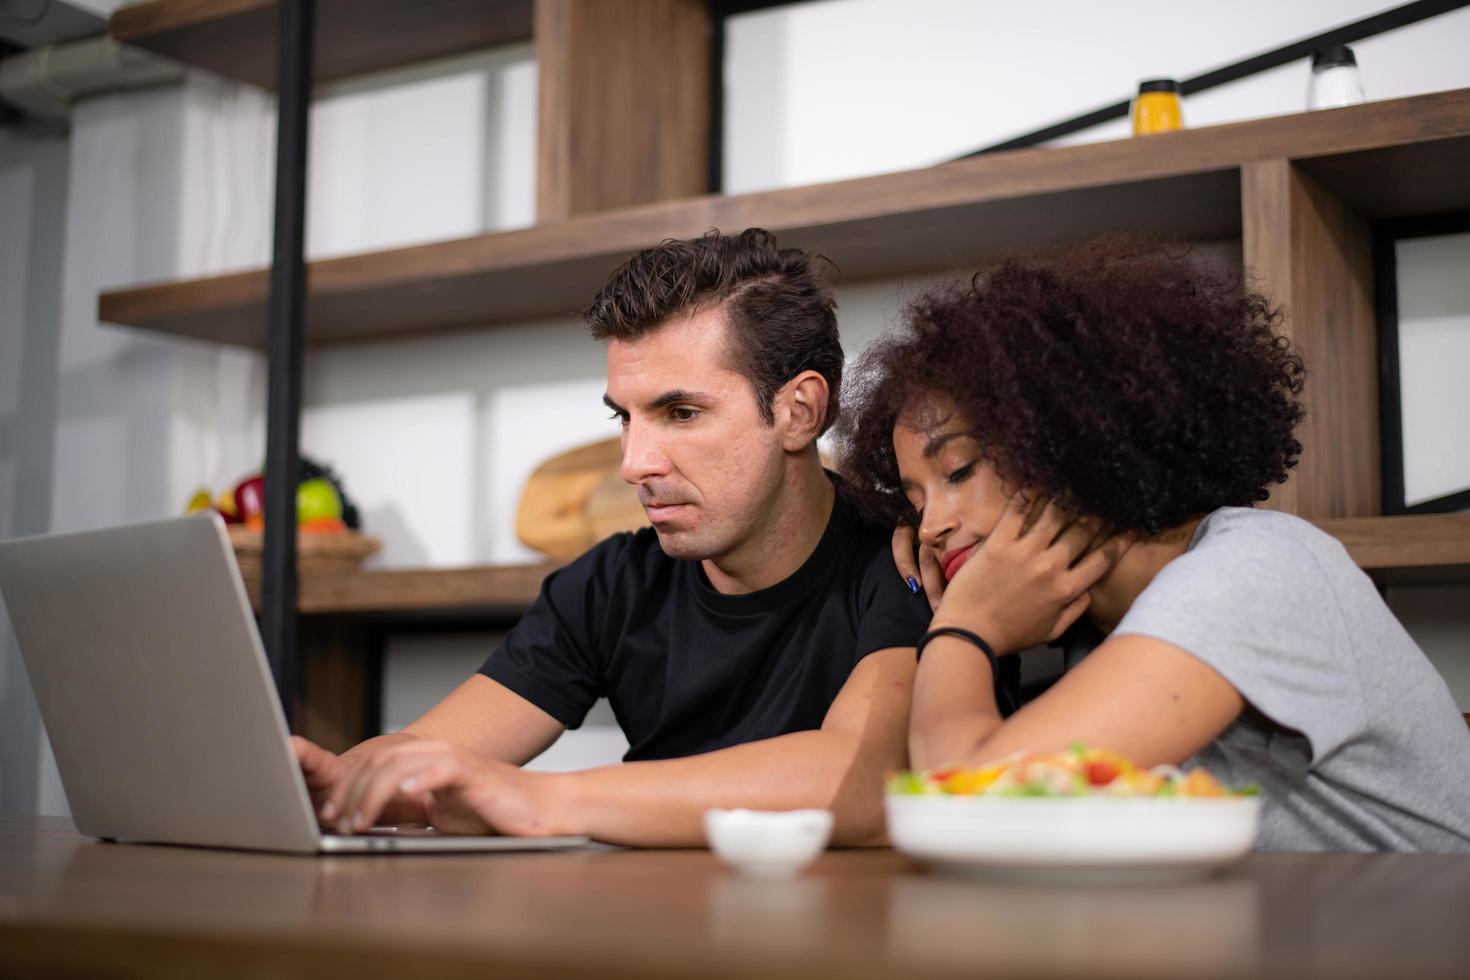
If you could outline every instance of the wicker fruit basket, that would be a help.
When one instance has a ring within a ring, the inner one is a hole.
[[[332,575],[355,571],[365,558],[381,550],[381,539],[353,531],[342,533],[298,533],[298,575]],[[227,530],[242,576],[247,579],[260,578],[263,547],[263,532],[232,525]]]

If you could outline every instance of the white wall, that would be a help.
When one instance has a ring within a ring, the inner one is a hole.
[[[192,267],[180,260],[186,86],[155,90],[102,96],[77,105],[70,138],[41,148],[35,141],[5,133],[6,176],[27,174],[33,185],[28,208],[3,209],[23,220],[0,224],[0,238],[7,242],[30,225],[30,257],[0,296],[5,312],[6,367],[0,397],[7,434],[3,463],[19,468],[11,487],[0,484],[0,509],[15,534],[75,530],[174,512],[175,433],[180,421],[179,383],[205,359],[219,357],[210,347],[135,332],[99,329],[95,314],[98,291],[113,285],[176,275]],[[0,808],[64,813],[65,804],[46,741],[10,730],[31,712],[29,692],[12,686],[21,676],[17,658],[6,655],[6,753],[38,752],[28,788],[7,778],[0,788]],[[241,423],[249,415],[243,407],[226,424]],[[17,272],[9,248],[4,275]],[[2,641],[11,650],[14,640],[7,625]]]
[[[831,180],[931,165],[1133,96],[1140,79],[1190,77],[1398,5],[1377,0],[1238,0],[1228,3],[1188,0],[1163,7],[1151,0],[1035,0],[1022,4],[991,0],[823,0],[732,17],[727,24],[725,189],[737,192]],[[1376,99],[1470,86],[1470,8],[1354,44],[1367,94]],[[1186,123],[1203,125],[1304,110],[1309,65],[1303,61],[1185,99]],[[1126,136],[1129,122],[1120,120],[1062,140],[1071,142]]]
[[[67,191],[65,140],[0,130],[0,261],[0,539],[44,533],[50,526],[51,463],[55,438],[54,388],[60,332],[61,263],[64,250],[63,221]],[[35,812],[55,809],[60,787],[52,772],[42,787],[43,741],[38,713],[5,610],[0,599],[0,812]]]
[[[258,266],[269,256],[274,119],[271,101],[261,93],[200,74],[179,85],[91,97],[76,104],[69,138],[46,143],[0,131],[0,494],[0,536],[73,530],[175,514],[200,484],[219,489],[261,466],[265,368],[260,354],[97,324],[98,292],[116,286]],[[424,66],[327,90],[313,111],[312,132],[324,149],[312,162],[312,257],[525,224],[531,219],[534,81],[528,46],[519,46]],[[0,811],[65,812],[65,804],[7,622],[0,627]],[[350,416],[401,423],[405,415],[380,402],[362,406],[309,408],[304,422],[310,451],[314,435],[333,440],[362,430]],[[416,460],[430,473],[458,464],[446,477],[465,502],[472,492],[464,476],[479,469],[467,437],[454,446],[428,438]],[[468,503],[424,524],[440,547],[459,539]],[[390,528],[394,509],[429,515],[432,507],[398,506],[390,480],[382,496],[363,501]],[[411,533],[397,552],[411,562],[470,561],[471,547],[437,555],[413,554]],[[369,153],[363,133],[391,134],[395,153]],[[370,221],[362,217],[397,193],[412,199]],[[421,431],[445,432],[438,414],[430,414]],[[387,434],[410,446],[417,430]],[[433,411],[453,403],[442,396],[425,403]],[[373,490],[372,473],[363,464],[365,489]]]
[[[96,294],[111,286],[260,265],[268,255],[274,121],[270,98],[243,87],[200,76],[184,85],[86,100],[77,108],[70,144],[37,148],[0,132],[0,204],[29,197],[30,224],[0,224],[0,533],[67,529],[176,513],[198,484],[219,488],[259,466],[263,451],[264,366],[259,355],[96,324]],[[787,185],[924,165],[1127,95],[1141,76],[1193,73],[1393,5],[1352,0],[1175,4],[1165,15],[1143,2],[1009,4],[955,0],[831,0],[733,18],[728,37],[725,169],[730,190]],[[428,566],[527,558],[510,532],[518,489],[535,463],[556,451],[614,432],[601,406],[603,353],[573,321],[513,324],[492,331],[313,352],[307,362],[303,448],[337,466],[387,547],[380,563]],[[308,253],[315,258],[526,225],[533,220],[535,76],[530,46],[518,46],[358,79],[320,92],[312,113]],[[1356,46],[1370,98],[1470,85],[1470,10]],[[494,642],[485,636],[398,642],[389,654],[388,721],[397,725],[471,669]],[[60,811],[53,777],[33,777],[45,748],[12,750],[33,729],[10,646],[0,661],[0,809]],[[1444,612],[1465,602],[1463,589],[1403,590],[1394,605],[1451,676],[1462,704],[1470,705],[1470,684],[1456,655],[1470,638],[1470,624]],[[1306,68],[1297,65],[1187,101],[1193,124],[1294,110],[1302,105]],[[895,320],[916,280],[849,284],[837,291],[850,354]],[[615,757],[620,748],[603,710],[547,764],[572,765]],[[14,363],[27,365],[18,395]]]

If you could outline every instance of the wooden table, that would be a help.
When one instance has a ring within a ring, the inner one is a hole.
[[[1461,977],[1470,975],[1470,857],[1411,855],[1256,855],[1222,877],[1174,886],[1044,885],[932,875],[887,850],[830,852],[802,877],[785,881],[748,880],[726,872],[708,852],[593,849],[573,853],[309,858],[97,843],[78,836],[64,819],[0,817],[0,977],[212,977],[613,978],[958,977]]]

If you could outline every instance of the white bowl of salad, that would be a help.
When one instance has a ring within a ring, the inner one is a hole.
[[[946,869],[1032,877],[1171,878],[1201,875],[1241,858],[1253,848],[1259,826],[1261,802],[1256,789],[1229,790],[1202,768],[1185,772],[1169,765],[1143,770],[1116,753],[1079,746],[1065,753],[1017,755],[979,767],[897,774],[889,779],[885,801],[889,835],[896,850],[920,861]]]

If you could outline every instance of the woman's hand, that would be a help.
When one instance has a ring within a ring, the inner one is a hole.
[[[998,654],[1010,653],[1056,639],[1087,610],[1090,600],[1087,591],[1109,571],[1131,543],[1127,537],[1104,535],[1097,523],[1073,518],[1052,502],[1040,503],[1019,493],[1012,497],[996,528],[972,554],[949,583],[935,612],[932,627],[952,626],[971,630],[986,640]],[[1027,519],[1040,506],[1034,520]]]
[[[917,549],[917,559],[915,550],[916,536],[915,530],[911,525],[901,524],[894,531],[891,544],[895,563],[900,574],[912,589],[916,585],[924,590],[932,610],[937,610],[944,591],[944,578],[938,557],[928,545],[920,544]]]

